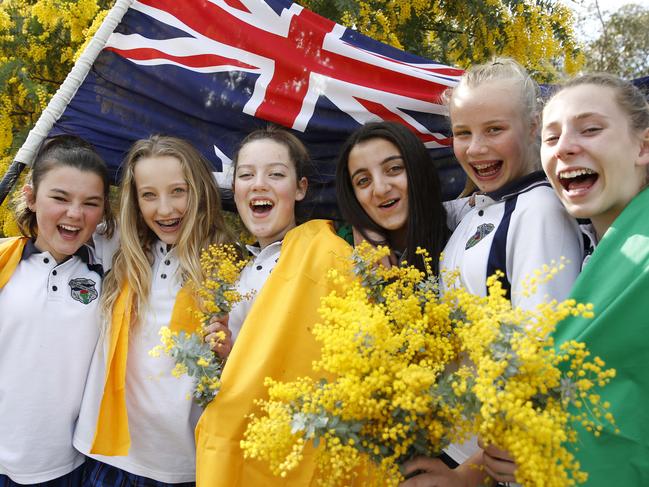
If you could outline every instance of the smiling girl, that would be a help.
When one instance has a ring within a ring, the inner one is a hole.
[[[167,357],[151,357],[148,352],[160,343],[159,331],[162,326],[179,327],[192,331],[196,329],[194,286],[202,281],[199,252],[210,244],[231,242],[221,212],[219,196],[209,163],[187,142],[173,137],[155,136],[135,143],[126,157],[122,174],[120,208],[121,245],[114,259],[114,265],[106,280],[102,303],[109,325],[96,351],[74,439],[75,447],[92,457],[88,462],[86,484],[95,486],[193,484],[195,477],[194,428],[201,410],[188,398],[192,388],[191,378],[173,378],[174,359]]]
[[[569,340],[577,340],[585,343],[593,356],[599,356],[616,371],[616,376],[602,392],[600,401],[608,402],[617,425],[603,421],[598,438],[589,432],[581,432],[575,456],[589,476],[588,487],[616,485],[649,485],[649,417],[646,406],[649,401],[649,348],[646,338],[648,321],[646,304],[649,285],[649,196],[647,170],[649,166],[649,105],[641,92],[630,83],[611,75],[600,73],[583,75],[568,82],[549,100],[543,114],[542,145],[541,155],[544,168],[557,194],[569,212],[576,217],[591,219],[597,244],[571,292],[571,298],[594,305],[595,319],[570,317],[559,324],[554,338],[557,345]]]
[[[641,93],[631,85],[612,76],[599,74],[586,76],[571,81],[549,101],[544,111],[541,154],[544,169],[559,198],[570,214],[578,218],[591,219],[598,242],[604,235],[610,226],[634,197],[646,186],[647,180],[646,176],[648,160],[644,148],[647,127],[643,117],[647,109]]]
[[[503,286],[513,306],[533,308],[539,303],[566,298],[579,272],[583,253],[583,241],[576,221],[565,211],[540,168],[538,149],[539,115],[539,89],[524,68],[511,59],[499,58],[489,63],[472,67],[465,72],[458,85],[446,94],[453,135],[453,147],[456,158],[468,176],[466,197],[447,203],[450,226],[453,232],[444,250],[443,268],[459,271],[458,283],[445,282],[445,286],[460,285],[475,295],[487,295],[486,280],[497,271],[503,272]],[[417,459],[406,466],[406,473],[422,472],[404,483],[402,487],[448,485],[481,485],[486,473],[498,481],[513,482],[515,466],[507,453],[490,444],[482,451],[475,438],[462,445],[453,444],[445,451],[461,466],[451,471],[437,459]],[[537,292],[529,297],[523,294],[523,281],[544,266],[563,259],[567,260],[562,271],[547,283],[539,284]]]
[[[298,471],[292,473],[285,479],[274,476],[261,462],[244,458],[240,445],[250,414],[257,410],[255,400],[267,397],[265,377],[287,382],[312,373],[312,363],[321,353],[310,330],[319,318],[320,298],[334,290],[334,285],[327,276],[328,270],[344,268],[351,248],[335,234],[331,222],[316,219],[296,227],[295,204],[305,198],[308,183],[302,172],[309,159],[306,147],[287,130],[272,127],[254,132],[244,139],[234,160],[234,197],[241,219],[257,240],[257,245],[247,246],[253,258],[242,272],[238,288],[242,293],[254,292],[252,298],[238,304],[229,317],[230,331],[222,325],[214,325],[211,330],[230,332],[236,339],[222,375],[222,388],[200,419],[196,432],[197,446],[197,481],[199,485],[228,487],[310,485],[314,474],[313,459],[307,459]]]
[[[288,132],[280,129],[270,128],[256,131],[247,136],[242,142],[233,162],[234,166],[234,199],[239,214],[246,228],[257,239],[257,244],[247,247],[253,258],[242,272],[238,287],[240,292],[251,296],[234,308],[230,316],[228,326],[235,339],[252,306],[255,294],[260,290],[279,258],[283,239],[287,232],[296,227],[295,208],[296,203],[303,200],[306,195],[308,181],[303,175],[305,166],[309,163],[309,155],[303,144]]]
[[[579,271],[583,248],[582,238],[576,221],[568,215],[554,194],[540,167],[538,151],[539,120],[538,87],[524,69],[513,60],[502,58],[469,69],[447,97],[452,128],[454,154],[473,185],[470,197],[451,202],[452,214],[458,216],[452,224],[453,233],[444,251],[444,268],[460,270],[460,284],[476,295],[486,295],[486,279],[498,269],[504,273],[503,284],[513,305],[530,308],[548,299],[565,299]],[[530,297],[524,297],[521,291],[524,279],[544,265],[559,261],[563,256],[568,262],[564,270],[555,278],[539,287],[538,292]]]
[[[339,207],[343,217],[363,238],[375,245],[385,244],[393,251],[392,264],[403,259],[423,270],[423,261],[416,251],[418,247],[426,249],[433,260],[434,271],[438,272],[438,257],[447,239],[446,214],[441,202],[441,188],[436,168],[425,147],[415,134],[404,126],[393,122],[373,122],[365,125],[353,133],[342,148],[336,171],[336,190]]]
[[[104,218],[109,237],[113,226],[108,199],[109,184],[107,168],[97,153],[82,140],[71,136],[62,136],[47,141],[36,158],[17,213],[17,222],[24,237],[5,239],[0,245],[0,419],[0,486],[39,485],[57,486],[80,485],[84,459],[72,446],[72,432],[78,415],[87,374],[100,329],[98,304],[103,271],[86,242],[90,240],[99,222]]]

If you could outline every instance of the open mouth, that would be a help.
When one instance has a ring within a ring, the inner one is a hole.
[[[271,200],[265,199],[258,199],[256,200],[252,200],[249,205],[253,213],[257,216],[262,216],[266,215],[271,212],[275,204]]]
[[[398,197],[397,199],[391,199],[384,202],[380,204],[379,205],[380,208],[387,209],[392,207],[396,205],[399,201]]]
[[[598,178],[598,173],[590,169],[584,168],[579,168],[562,171],[558,175],[558,180],[564,189],[569,192],[579,192],[587,190],[594,185]]]
[[[181,218],[177,218],[177,219],[163,221],[159,220],[156,221],[157,225],[161,228],[163,232],[172,232],[176,231],[179,227],[181,223],[182,219]]]
[[[502,167],[504,161],[486,161],[481,163],[475,163],[471,164],[471,166],[478,178],[482,178],[487,179],[493,177],[498,174]]]
[[[74,239],[78,235],[82,228],[76,226],[60,224],[61,225],[57,225],[57,228],[62,237],[68,239]]]

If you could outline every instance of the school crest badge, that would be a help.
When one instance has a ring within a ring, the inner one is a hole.
[[[490,223],[486,224],[482,224],[478,226],[476,231],[467,241],[465,246],[465,250],[467,250],[474,246],[480,241],[487,235],[493,231],[495,227],[493,224]]]
[[[88,304],[99,296],[95,287],[95,283],[93,280],[85,278],[76,278],[69,281],[69,285],[71,289],[71,297],[76,300],[84,304]]]

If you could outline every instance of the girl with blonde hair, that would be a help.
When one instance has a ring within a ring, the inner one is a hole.
[[[148,352],[160,342],[159,329],[165,326],[193,331],[196,325],[194,288],[204,278],[200,265],[200,251],[212,243],[228,243],[232,241],[223,219],[218,191],[208,162],[187,142],[174,137],[155,136],[134,143],[124,163],[121,185],[120,212],[120,247],[114,258],[112,271],[106,278],[102,303],[108,325],[96,351],[74,440],[76,448],[88,455],[87,484],[97,486],[120,485],[124,482],[160,485],[173,484],[193,484],[195,477],[194,428],[200,414],[199,408],[189,399],[192,383],[189,377],[175,378],[171,373],[175,363],[171,357],[151,357]]]
[[[523,67],[510,58],[497,58],[490,62],[469,68],[456,86],[446,94],[453,136],[454,154],[469,178],[464,197],[447,203],[449,226],[453,232],[444,250],[442,268],[459,271],[459,282],[445,282],[443,286],[461,285],[474,295],[487,295],[486,279],[498,271],[502,272],[502,284],[513,306],[531,309],[541,302],[565,299],[579,273],[583,252],[583,242],[577,222],[565,211],[540,168],[539,151],[539,88]],[[474,439],[462,445],[450,445],[446,452],[461,466],[451,471],[437,459],[418,459],[407,465],[406,472],[421,472],[405,483],[403,487],[446,485],[480,485],[486,474],[499,481],[513,482],[515,466],[507,453],[491,445],[482,450]],[[564,259],[564,268],[554,279],[539,285],[536,293],[527,297],[523,291],[523,282],[537,270]]]
[[[461,79],[460,84],[446,94],[452,128],[454,154],[468,177],[467,197],[451,202],[447,207],[452,216],[450,224],[453,233],[444,250],[444,268],[460,270],[460,284],[476,295],[486,295],[486,279],[498,269],[504,273],[503,284],[513,305],[531,308],[549,297],[560,300],[566,297],[579,271],[583,244],[577,223],[562,207],[541,169],[539,154],[539,87],[521,65],[509,58],[497,58],[491,62],[470,68]],[[556,278],[541,286],[535,295],[526,298],[521,291],[525,277],[545,265],[564,257],[568,262],[565,269]]]
[[[587,486],[594,487],[617,485],[649,485],[649,417],[645,409],[649,396],[649,347],[645,338],[648,322],[645,304],[649,287],[649,196],[647,172],[649,165],[649,105],[640,90],[631,83],[609,74],[594,73],[580,76],[566,82],[547,103],[543,115],[541,155],[544,169],[562,203],[573,216],[591,220],[595,246],[571,292],[570,298],[594,305],[595,318],[569,317],[558,325],[554,338],[556,345],[572,340],[585,342],[592,356],[598,356],[616,371],[616,377],[601,392],[600,402],[608,402],[616,425],[603,420],[598,437],[584,430],[573,453],[589,476]]]

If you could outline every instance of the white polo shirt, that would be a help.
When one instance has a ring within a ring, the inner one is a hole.
[[[47,252],[39,252],[30,240],[24,249],[22,259],[7,284],[0,291],[0,415],[0,473],[9,476],[15,483],[26,484],[45,482],[67,474],[83,463],[84,457],[72,447],[72,434],[79,411],[89,367],[99,334],[100,324],[98,305],[101,288],[101,266],[96,264],[92,250],[84,246],[73,256],[60,264]]]
[[[511,290],[511,300],[513,305],[531,309],[541,302],[552,299],[563,300],[568,296],[573,283],[580,271],[583,253],[583,240],[576,220],[565,211],[542,172],[536,172],[507,185],[499,191],[449,203],[453,207],[448,213],[462,216],[445,248],[442,266],[447,269],[460,269],[460,282],[470,293],[486,296],[486,279],[498,269],[504,272]],[[557,276],[546,284],[540,285],[537,293],[529,298],[522,297],[522,283],[526,275],[532,275],[534,271],[553,261],[558,261],[564,256],[569,262]]]
[[[281,249],[282,241],[278,241],[271,244],[262,249],[257,246],[246,246],[252,255],[252,259],[242,271],[237,285],[237,289],[242,295],[249,294],[248,298],[241,301],[233,308],[229,316],[228,326],[232,333],[232,339],[235,340],[247,316],[251,309],[255,299],[262,288],[279,259]]]
[[[194,482],[195,478],[195,453],[194,430],[201,411],[191,398],[193,383],[190,377],[175,378],[171,373],[175,365],[174,360],[163,354],[159,357],[152,357],[147,353],[160,343],[159,329],[169,324],[177,294],[182,284],[177,274],[178,260],[174,250],[168,251],[165,243],[158,241],[154,247],[155,258],[152,268],[153,275],[149,304],[144,317],[130,333],[129,338],[126,379],[126,399],[131,446],[128,456],[115,456],[89,455],[93,458],[131,473],[166,483]],[[106,361],[109,333],[105,334],[98,346],[89,377],[78,424],[74,436],[74,446],[84,453],[89,454],[93,439],[105,380]]]

